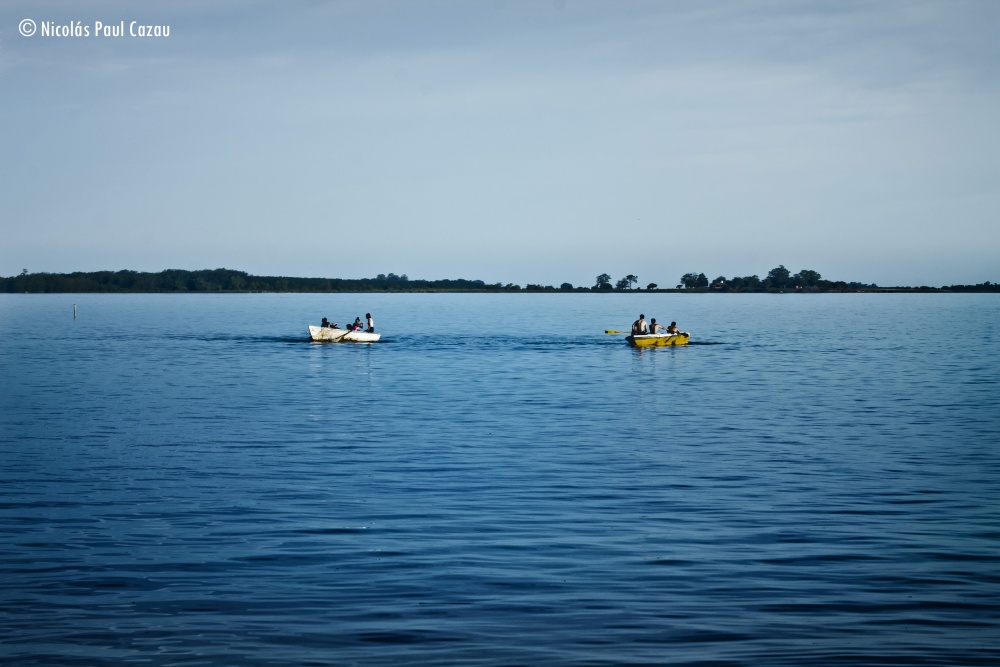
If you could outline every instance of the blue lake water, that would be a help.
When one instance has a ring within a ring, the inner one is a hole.
[[[5,665],[993,665],[1000,658],[1000,295],[370,294],[256,295],[0,295],[0,661]],[[627,328],[640,312],[693,333],[689,347],[634,350],[604,328]],[[370,310],[384,339],[373,345],[309,343],[305,326],[325,316],[343,323]]]

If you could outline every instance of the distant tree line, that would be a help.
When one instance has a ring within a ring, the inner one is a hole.
[[[877,285],[854,282],[825,280],[816,270],[805,269],[793,274],[783,264],[769,271],[765,278],[761,279],[758,275],[726,277],[720,275],[710,282],[704,274],[686,273],[677,288],[692,289],[702,288],[710,291],[733,292],[760,292],[793,290],[794,291],[851,291],[880,289]]]
[[[221,268],[212,270],[168,270],[155,273],[124,270],[68,273],[30,273],[25,269],[19,275],[0,279],[0,293],[98,293],[131,292],[419,292],[625,292],[639,290],[637,275],[629,274],[613,283],[609,273],[599,274],[593,287],[574,286],[566,281],[558,287],[530,283],[523,288],[518,284],[486,283],[481,280],[454,279],[432,280],[410,280],[406,274],[379,274],[374,278],[347,279],[333,278],[305,278],[274,276],[254,276],[242,271]],[[816,271],[806,269],[793,274],[782,265],[771,270],[763,280],[756,275],[727,278],[720,276],[710,282],[704,273],[685,273],[675,289],[660,289],[656,283],[647,283],[645,291],[743,292],[799,291],[810,292],[891,290],[912,291],[999,292],[1000,285],[988,281],[978,285],[954,285],[938,288],[924,286],[886,288],[864,283],[826,280]]]
[[[804,269],[793,275],[783,264],[769,271],[763,280],[756,275],[727,278],[720,276],[709,282],[704,273],[688,273],[682,276],[678,289],[701,289],[705,291],[734,292],[802,291],[807,292],[852,291],[912,291],[1000,292],[1000,285],[988,281],[975,285],[954,285],[937,288],[925,286],[919,287],[885,287],[853,281],[833,281],[824,279],[816,270]]]
[[[254,276],[245,272],[221,268],[212,270],[168,270],[156,273],[129,271],[76,272],[67,274],[22,272],[18,277],[0,278],[0,292],[67,293],[101,292],[358,292],[463,291],[504,290],[502,285],[488,285],[480,280],[410,280],[406,275],[382,274],[370,279],[306,278],[275,276]]]
[[[682,290],[720,291],[725,292],[759,292],[793,290],[816,291],[859,290],[879,289],[876,285],[853,282],[823,280],[819,272],[805,269],[793,275],[782,265],[771,270],[763,280],[756,275],[741,277],[726,278],[722,275],[710,281],[704,273],[691,272],[683,275],[675,289]],[[605,273],[597,276],[593,291],[628,291],[640,288],[632,286],[639,281],[636,275],[628,274],[613,285],[611,276]],[[661,291],[656,283],[648,283],[646,291]]]
[[[525,287],[511,283],[487,283],[481,280],[453,279],[431,280],[410,280],[406,274],[379,274],[374,278],[347,279],[333,278],[306,278],[275,276],[254,276],[245,272],[222,268],[211,270],[167,270],[155,273],[126,270],[119,271],[77,272],[67,274],[51,273],[29,273],[26,269],[16,276],[0,279],[0,293],[96,293],[137,292],[141,293],[172,292],[200,293],[205,292],[418,292],[425,291],[484,292],[542,292],[573,291],[575,287],[565,282],[558,288],[530,283]]]
[[[682,275],[675,289],[660,289],[656,283],[649,283],[645,289],[651,291],[755,292],[776,292],[791,291],[814,292],[845,291],[944,291],[967,292],[1000,292],[1000,285],[989,281],[974,285],[953,285],[939,288],[923,286],[919,287],[885,287],[853,281],[836,281],[826,280],[815,270],[805,269],[793,274],[782,264],[773,269],[762,279],[756,275],[727,278],[721,275],[710,282],[705,273],[691,272]],[[611,276],[606,273],[597,276],[592,291],[624,291],[639,290],[637,276],[630,273],[613,284]]]

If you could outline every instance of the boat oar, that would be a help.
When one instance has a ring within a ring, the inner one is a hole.
[[[605,330],[606,335],[607,334],[631,334],[631,331],[624,331],[609,329],[611,330]]]

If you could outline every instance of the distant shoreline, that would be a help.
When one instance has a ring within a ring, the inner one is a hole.
[[[592,287],[573,286],[565,282],[559,287],[530,284],[524,286],[463,279],[427,280],[411,280],[405,275],[388,274],[368,279],[309,278],[279,276],[254,276],[242,271],[223,269],[191,271],[183,270],[168,270],[155,273],[130,271],[73,272],[68,274],[23,272],[19,275],[0,279],[0,293],[61,293],[193,293],[562,293],[612,293],[625,294],[648,293],[769,293],[959,293],[1000,292],[1000,285],[989,281],[975,285],[926,286],[912,287],[901,286],[887,287],[851,282],[821,280],[818,273],[803,271],[793,276],[782,267],[775,269],[762,281],[756,277],[726,279],[719,277],[710,284],[694,284],[686,287],[660,288],[652,283],[645,288],[632,288],[626,277],[614,288],[604,274],[598,277],[598,284]],[[687,274],[682,280],[687,284],[694,274]],[[801,277],[814,276],[810,284]],[[708,283],[701,273],[701,283]]]

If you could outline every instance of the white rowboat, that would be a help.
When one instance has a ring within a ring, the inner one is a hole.
[[[310,324],[309,329],[310,336],[312,341],[329,342],[376,342],[380,339],[381,334],[362,331],[351,331],[344,329],[314,326]]]

